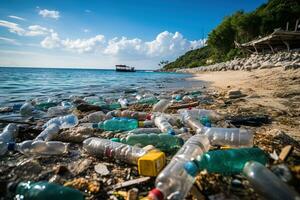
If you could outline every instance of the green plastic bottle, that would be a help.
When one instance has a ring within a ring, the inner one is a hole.
[[[220,150],[210,151],[198,157],[194,160],[186,163],[185,168],[188,173],[193,176],[197,175],[200,171],[205,169],[211,173],[219,173],[224,175],[228,175],[241,173],[246,162],[251,161],[255,161],[265,165],[267,161],[266,155],[264,151],[258,148],[240,148],[238,149]]]
[[[138,104],[145,104],[149,105],[154,104],[158,102],[158,99],[155,97],[147,97],[149,98],[144,98],[137,101]]]
[[[178,137],[168,134],[161,134],[149,133],[151,134],[146,134],[130,135],[125,138],[123,138],[119,141],[122,143],[134,146],[138,144],[142,146],[152,145],[164,152],[171,152],[180,148],[183,144],[184,143],[182,139]]]
[[[114,118],[107,120],[104,121],[97,124],[93,124],[93,128],[97,128],[102,129],[106,131],[125,131],[132,130],[138,128],[138,121],[134,119],[124,118],[120,118],[114,117]]]
[[[21,182],[16,186],[17,187],[12,189],[15,194],[17,199],[28,200],[56,200],[60,199],[69,200],[83,200],[84,198],[83,194],[79,191],[75,189],[68,187],[62,186],[57,184],[45,182],[33,182],[27,181],[29,182]]]
[[[36,104],[35,107],[40,110],[47,110],[48,108],[56,106],[58,104],[51,102],[41,102],[43,103]]]

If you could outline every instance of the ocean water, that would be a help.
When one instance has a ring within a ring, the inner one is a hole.
[[[137,92],[146,91],[153,92],[172,91],[175,89],[191,89],[199,85],[199,82],[191,81],[187,81],[186,79],[192,76],[187,74],[157,72],[143,71],[139,71],[132,73],[117,72],[113,70],[85,69],[60,69],[38,68],[8,68],[0,67],[0,106],[8,106],[17,103],[22,103],[29,99],[33,99],[37,97],[53,97],[59,99],[66,99],[71,95],[76,95],[87,96],[94,95],[106,97],[113,97],[117,98],[121,96],[126,92]]]

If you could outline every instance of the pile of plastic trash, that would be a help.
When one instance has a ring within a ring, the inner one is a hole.
[[[155,187],[136,198],[159,200],[164,199],[185,199],[188,195],[199,174],[204,172],[225,176],[240,175],[246,178],[254,191],[266,199],[300,199],[299,194],[292,188],[266,167],[268,163],[268,154],[261,149],[254,146],[254,132],[243,128],[229,128],[217,127],[217,122],[224,119],[222,115],[211,110],[197,108],[199,101],[209,101],[209,99],[199,91],[176,93],[171,96],[165,95],[155,96],[151,94],[124,96],[118,99],[107,99],[96,96],[83,97],[71,96],[68,101],[34,99],[23,104],[14,104],[8,111],[18,113],[25,119],[34,118],[44,121],[41,132],[33,139],[16,142],[19,131],[19,125],[11,123],[6,126],[0,135],[0,154],[2,158],[14,152],[18,152],[29,157],[66,156],[70,153],[70,145],[72,139],[62,134],[67,130],[76,127],[84,129],[91,129],[97,134],[85,135],[79,135],[76,141],[81,143],[82,153],[95,158],[100,163],[104,161],[119,164],[125,163],[137,167],[138,176],[153,177]],[[74,188],[53,183],[46,180],[35,182],[24,180],[20,177],[18,178],[23,181],[8,183],[6,197],[14,197],[18,199],[50,199],[56,197],[60,199],[83,199],[87,197],[85,193]],[[105,139],[96,133],[108,132],[111,137]],[[144,111],[137,111],[140,106],[145,107]]]

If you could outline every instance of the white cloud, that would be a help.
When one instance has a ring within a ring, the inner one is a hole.
[[[39,25],[33,25],[28,27],[28,31],[26,32],[26,36],[32,36],[47,35],[49,33],[53,32],[53,30],[49,29],[46,28]]]
[[[97,35],[97,36],[87,39],[79,39],[73,40],[69,39],[63,40],[61,42],[63,47],[68,50],[74,51],[79,53],[88,52],[99,50],[101,49],[105,41],[105,37],[102,35]]]
[[[60,15],[59,11],[52,10],[42,9],[44,10],[39,10],[39,15],[40,15],[45,18],[52,18],[57,20],[60,16]]]
[[[5,42],[8,43],[16,45],[20,45],[21,44],[14,39],[4,37],[0,37],[0,40]]]
[[[41,45],[42,47],[50,49],[59,47],[61,45],[61,41],[57,33],[53,32],[43,40],[41,41]]]
[[[87,33],[91,31],[88,29],[83,29],[83,32]]]
[[[19,27],[19,25],[15,23],[6,21],[4,20],[0,20],[0,26],[8,28],[8,29],[11,33],[15,33],[19,35],[23,35],[25,32],[25,30],[23,28]]]
[[[39,25],[32,25],[27,27],[27,29],[25,29],[21,27],[16,23],[10,22],[4,20],[0,20],[0,26],[8,28],[9,32],[17,34],[21,36],[37,36],[46,35],[54,31],[52,29],[48,29]]]
[[[136,38],[134,39],[128,39],[125,37],[121,37],[123,38],[114,38],[110,40],[109,41],[107,46],[103,53],[116,56],[123,56],[136,55],[140,55],[144,53],[145,51],[145,47],[141,39]]]
[[[26,21],[26,19],[24,18],[12,15],[9,15],[11,16],[7,16],[10,18],[19,20],[24,21]]]

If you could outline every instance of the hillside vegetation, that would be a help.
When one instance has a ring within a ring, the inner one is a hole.
[[[229,60],[237,56],[240,57],[244,56],[240,50],[235,48],[234,41],[241,43],[247,42],[260,36],[263,36],[273,32],[274,28],[279,28],[286,29],[286,23],[289,22],[289,30],[294,30],[295,26],[296,20],[300,18],[300,0],[269,0],[267,3],[262,5],[252,12],[246,13],[243,11],[238,11],[232,15],[225,17],[221,23],[213,30],[209,34],[207,40],[207,46],[194,50],[189,51],[175,60],[174,62],[171,62],[163,67],[166,70],[181,68],[190,68],[207,65],[207,64],[225,61]]]

